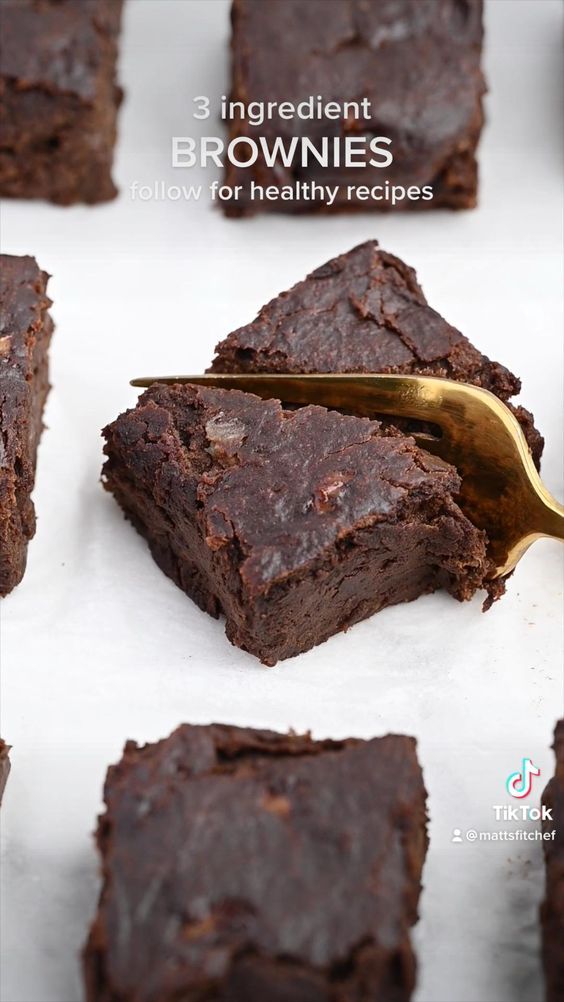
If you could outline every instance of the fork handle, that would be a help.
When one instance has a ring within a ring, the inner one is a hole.
[[[564,507],[557,502],[548,492],[544,494],[539,535],[552,538],[564,541]]]

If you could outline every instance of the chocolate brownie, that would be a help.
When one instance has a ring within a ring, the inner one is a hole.
[[[154,385],[140,399],[138,405],[106,428],[104,481],[137,529],[148,541],[156,562],[202,609],[214,616],[225,614],[227,638],[269,665],[307,650],[384,607],[443,588],[462,601],[479,589],[490,571],[484,535],[467,520],[453,499],[461,481],[453,468],[421,451],[405,435],[384,435],[379,423],[314,406],[287,412],[277,400],[264,401],[249,393],[200,387]]]
[[[42,429],[42,414],[49,387],[48,378],[48,349],[54,325],[48,311],[51,303],[46,294],[48,275],[40,270],[34,258],[0,255],[0,595],[4,596],[20,582],[25,570],[28,540],[35,534],[35,515],[31,495],[34,486],[37,449]]]
[[[1,804],[8,777],[10,770],[10,761],[9,757],[10,747],[4,740],[0,738],[0,806]]]
[[[123,94],[116,83],[117,46],[123,0],[1,0],[0,14],[3,42],[0,58],[0,195],[19,198],[44,198],[63,205],[79,202],[94,203],[114,198],[116,191],[111,175],[117,112]]]
[[[100,819],[97,836],[103,869],[103,888],[84,956],[87,1002],[265,1002],[351,1002],[362,998],[377,1002],[408,1002],[415,983],[415,961],[408,930],[416,920],[422,868],[426,851],[426,796],[413,738],[393,735],[371,740],[314,741],[309,737],[214,724],[209,726],[181,726],[166,740],[142,747],[128,741],[121,762],[108,771],[105,789],[106,813]]]
[[[554,744],[556,759],[556,767],[555,774],[546,787],[542,799],[543,805],[551,810],[552,818],[543,820],[543,828],[545,835],[554,832],[554,836],[543,841],[546,865],[546,895],[541,910],[541,916],[543,935],[543,956],[546,990],[546,1002],[564,1002],[564,719],[556,724]]]
[[[378,247],[377,241],[369,241],[333,259],[263,307],[253,322],[231,333],[217,346],[211,372],[372,372],[432,375],[478,385],[492,392],[505,402],[520,392],[520,380],[501,364],[492,361],[476,349],[463,334],[446,322],[427,302],[413,269]],[[538,467],[544,443],[534,424],[532,415],[522,407],[512,408],[522,427]]]
[[[224,204],[228,215],[241,215],[267,210],[294,212],[354,209],[472,208],[477,200],[476,150],[483,122],[482,97],[486,88],[480,65],[482,42],[482,0],[389,0],[385,3],[359,0],[234,0],[232,11],[232,102],[242,102],[245,110],[231,119],[229,141],[238,141],[236,159],[245,163],[250,155],[245,139],[265,140],[271,153],[278,137],[290,153],[290,143],[299,144],[288,160],[269,160],[261,150],[254,165],[240,168],[227,161],[225,183],[243,188],[238,197]],[[340,117],[318,116],[316,107],[302,110],[307,117],[285,117],[290,110],[279,102],[299,105],[312,97]],[[369,161],[383,162],[367,145],[379,136],[391,140],[392,165],[372,166]],[[301,141],[305,138],[322,154],[323,141],[328,142],[329,164],[323,167],[313,154],[302,156]],[[332,206],[318,195],[312,202],[311,184],[337,186],[337,194]],[[253,102],[277,102],[263,123],[253,124]],[[251,184],[274,188],[274,200],[252,199]],[[284,188],[305,185],[294,199],[284,198]],[[346,166],[346,146],[352,144],[353,165]],[[339,158],[333,156],[334,142],[338,144]],[[397,201],[387,196],[395,186]],[[362,186],[370,190],[368,200]]]

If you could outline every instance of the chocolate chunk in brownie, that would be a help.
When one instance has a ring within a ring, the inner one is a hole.
[[[1,0],[0,14],[3,42],[0,57],[0,195],[19,198],[41,198],[65,205],[77,202],[95,203],[113,198],[117,192],[111,177],[117,112],[123,94],[116,83],[117,46],[123,0]]]
[[[106,813],[100,819],[97,837],[103,868],[103,888],[84,956],[87,1002],[201,1002],[204,998],[230,1002],[342,1002],[364,998],[377,1002],[408,1002],[415,982],[415,960],[408,933],[416,919],[421,875],[426,849],[426,796],[413,738],[393,735],[371,740],[314,741],[309,737],[214,724],[209,726],[181,726],[166,740],[142,747],[128,741],[121,762],[108,771],[105,789]]]
[[[259,146],[258,158],[249,166],[238,166],[227,160],[225,183],[243,190],[224,204],[227,213],[236,216],[267,210],[293,212],[475,207],[477,199],[476,150],[483,123],[482,99],[485,84],[480,65],[483,33],[481,0],[389,0],[385,2],[358,0],[234,0],[232,11],[232,100],[245,106],[231,119],[229,140],[237,143],[234,154],[237,161],[247,164],[252,153],[245,141],[266,142],[268,157]],[[391,145],[378,144],[394,156],[390,165],[368,145],[379,137],[391,140]],[[333,204],[310,189],[313,184],[338,188]],[[252,197],[252,184],[272,189],[277,198]],[[263,104],[267,107],[264,122],[253,124],[253,114]],[[333,116],[337,102],[338,118],[317,114],[317,99]],[[271,159],[276,142],[282,142],[287,155]],[[298,198],[285,198],[284,189],[299,185]],[[301,149],[301,140],[312,143],[318,155]],[[288,101],[303,113],[288,117]],[[299,106],[313,97],[312,112]],[[333,156],[334,143],[338,144],[339,158]]]
[[[553,836],[543,841],[546,865],[546,892],[541,911],[543,942],[542,948],[545,976],[546,1002],[563,1002],[564,998],[564,719],[556,724],[554,743],[556,758],[555,775],[549,782],[544,792],[542,800],[544,806],[551,810],[552,817],[543,821],[544,834],[550,834],[554,832]]]
[[[48,349],[54,325],[47,310],[51,304],[46,294],[48,275],[40,270],[34,258],[0,255],[0,595],[4,596],[20,582],[25,570],[28,543],[35,533],[35,515],[31,495],[34,486],[37,450],[42,428],[42,415],[48,391]]]
[[[5,741],[0,738],[0,804],[1,806],[3,796],[11,766],[10,763],[9,754],[11,746],[7,745]]]
[[[253,322],[229,334],[217,347],[211,372],[379,372],[438,376],[480,386],[492,392],[505,402],[520,392],[520,380],[500,363],[492,361],[475,348],[462,333],[445,321],[428,303],[412,268],[379,247],[376,241],[369,241],[330,261],[263,307]],[[512,408],[523,429],[538,467],[544,441],[534,426],[532,415],[521,407]]]
[[[277,400],[263,401],[251,394],[202,387],[153,385],[137,404],[106,429],[104,480],[131,521],[146,539],[159,566],[203,609],[214,616],[224,613],[229,640],[269,664],[303,652],[385,607],[443,587],[460,599],[469,598],[483,583],[491,569],[486,554],[486,537],[467,520],[453,499],[461,483],[455,469],[417,449],[411,438],[383,433],[379,423],[314,406],[286,412]]]

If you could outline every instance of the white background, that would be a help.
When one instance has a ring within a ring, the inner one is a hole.
[[[510,581],[506,598],[483,616],[479,597],[464,606],[441,594],[383,612],[307,654],[269,670],[227,643],[222,625],[199,611],[154,565],[145,546],[100,486],[101,428],[136,399],[127,382],[134,374],[203,370],[221,336],[253,318],[261,304],[335,254],[371,237],[415,267],[430,302],[485,352],[523,376],[523,398],[547,439],[543,471],[549,489],[561,492],[562,362],[562,176],[559,96],[561,5],[551,0],[488,0],[486,14],[487,127],[482,140],[480,209],[470,212],[324,218],[265,216],[249,221],[228,221],[207,202],[132,202],[130,183],[210,183],[215,173],[169,169],[170,135],[221,134],[221,124],[193,122],[191,97],[207,93],[215,102],[227,86],[228,5],[221,0],[128,0],[120,72],[128,95],[121,115],[116,174],[122,195],[107,207],[63,209],[41,204],[10,203],[2,206],[3,251],[32,254],[53,276],[50,286],[57,326],[52,353],[52,382],[35,495],[39,523],[23,584],[2,604],[2,734],[13,746],[13,766],[2,811],[3,847],[2,1002],[81,1002],[78,956],[97,896],[97,860],[92,838],[106,766],[119,758],[126,737],[143,742],[165,737],[180,721],[220,721],[278,728],[312,729],[316,736],[371,736],[393,731],[416,735],[429,794],[431,844],[425,869],[420,922],[413,934],[420,962],[417,1002],[539,1002],[542,996],[537,915],[543,880],[540,843],[451,844],[452,828],[494,829],[492,804],[506,803],[504,780],[529,755],[543,771],[529,803],[536,803],[554,762],[549,748],[555,719],[562,714],[562,553],[556,542],[537,543]]]

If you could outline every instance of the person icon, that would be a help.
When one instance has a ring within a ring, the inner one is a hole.
[[[454,827],[451,841],[454,843],[462,843],[463,839],[462,838],[461,831],[459,828],[455,828]]]

